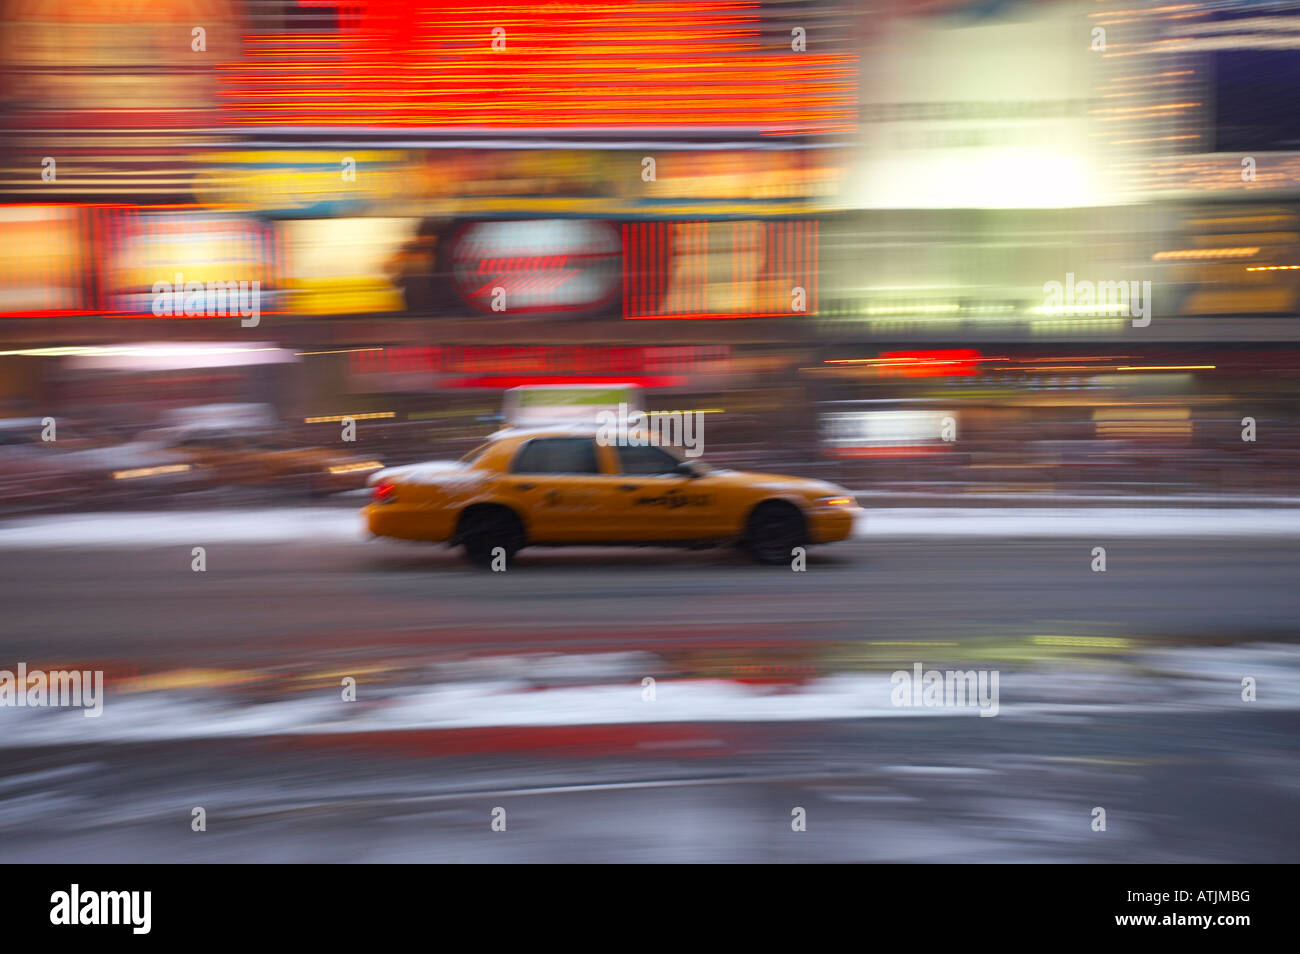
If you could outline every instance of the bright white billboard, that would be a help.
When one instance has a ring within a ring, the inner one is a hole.
[[[937,9],[919,7],[879,22],[861,58],[862,104],[858,160],[849,177],[845,205],[850,208],[1064,208],[1112,204],[1118,200],[1103,122],[1098,112],[1098,87],[1110,65],[1095,49],[1090,4],[1042,1],[1001,3],[992,13],[975,14],[960,3]]]

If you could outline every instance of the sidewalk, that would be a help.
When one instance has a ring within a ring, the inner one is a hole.
[[[1132,494],[1049,492],[983,492],[970,487],[945,491],[897,491],[855,487],[850,489],[862,506],[869,508],[894,507],[1035,507],[1058,508],[1062,506],[1083,507],[1255,508],[1260,507],[1300,507],[1300,496],[1221,493],[1165,494]]]
[[[860,494],[863,506],[853,538],[967,536],[992,538],[1043,537],[1098,539],[1105,537],[1300,536],[1300,508],[1256,505],[1218,506],[1119,504],[1104,499],[1091,506],[1062,506],[1059,497],[1034,502],[1039,506],[1006,506],[1004,501],[980,501],[961,496],[914,507],[899,499],[883,503]],[[330,505],[77,513],[11,518],[0,524],[0,549],[39,549],[51,547],[128,549],[146,547],[228,544],[275,544],[348,545],[371,541],[354,501],[352,506]],[[407,545],[385,540],[384,546]]]

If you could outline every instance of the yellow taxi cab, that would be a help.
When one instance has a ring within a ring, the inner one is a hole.
[[[490,565],[498,547],[507,559],[527,545],[604,545],[699,546],[739,544],[762,564],[790,563],[794,547],[838,541],[850,537],[860,508],[844,488],[818,480],[715,469],[699,460],[681,460],[660,446],[624,446],[601,439],[596,427],[559,426],[503,430],[459,461],[429,462],[385,469],[369,476],[374,500],[363,510],[370,532],[376,536],[462,545],[471,562]]]

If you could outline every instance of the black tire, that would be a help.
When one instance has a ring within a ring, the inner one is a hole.
[[[752,512],[748,521],[742,546],[757,562],[766,565],[789,564],[793,557],[792,549],[807,545],[807,526],[802,513],[792,504],[776,501],[762,503]]]
[[[478,566],[486,568],[491,566],[494,550],[499,547],[504,550],[507,564],[524,545],[525,541],[523,526],[515,513],[506,507],[496,506],[483,506],[468,511],[461,517],[457,533],[457,540],[463,545],[465,554],[468,560]]]

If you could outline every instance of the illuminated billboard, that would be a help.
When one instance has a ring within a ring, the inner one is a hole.
[[[845,206],[858,209],[1001,208],[1062,208],[1111,204],[1121,184],[1110,179],[1117,151],[1106,142],[1097,89],[1105,70],[1103,57],[1090,48],[1090,4],[1010,2],[979,16],[959,16],[950,7],[902,7],[902,14],[880,19],[861,63],[860,158],[847,186]]]
[[[284,272],[285,310],[293,314],[312,315],[396,312],[404,309],[403,295],[392,279],[403,244],[409,241],[418,223],[413,219],[381,217],[347,217],[288,220],[277,223],[285,254]]]
[[[686,319],[815,316],[818,306],[818,222],[814,220],[784,220],[780,221],[648,222],[627,223],[623,225],[624,247],[623,316],[630,319]]]
[[[825,411],[820,417],[822,441],[828,456],[843,458],[906,457],[952,451],[952,438],[945,439],[945,428],[955,428],[955,416],[953,411],[929,409],[897,409],[863,410]]]
[[[106,209],[102,215],[101,293],[107,311],[125,315],[185,317],[229,317],[231,309],[223,287],[231,285],[256,289],[258,315],[273,313],[282,305],[279,287],[280,255],[276,232],[270,224],[248,217],[169,208],[157,209]],[[159,310],[161,289],[165,306]]]
[[[417,128],[477,132],[507,129],[525,133],[564,130],[721,129],[780,136],[843,132],[852,129],[854,56],[842,50],[841,31],[824,22],[821,10],[800,11],[800,24],[823,27],[824,38],[795,50],[787,24],[777,21],[774,43],[764,5],[754,0],[656,0],[623,5],[585,0],[562,4],[529,0],[505,5],[487,0],[374,0],[361,4],[314,2],[321,15],[304,22],[293,18],[243,33],[243,56],[221,71],[225,123],[240,127]]]
[[[21,315],[67,314],[85,306],[85,273],[82,267],[82,220],[79,207],[62,205],[0,205],[0,314],[16,316]]]
[[[452,277],[456,291],[471,308],[483,313],[531,314],[597,310],[615,300],[620,288],[620,238],[617,230],[608,223],[584,219],[481,222],[470,224],[453,240]]]
[[[492,148],[444,147],[419,150],[371,149],[271,149],[210,152],[196,155],[189,189],[195,201],[215,209],[298,217],[370,214],[462,217],[497,215],[569,215],[681,217],[723,215],[772,216],[802,214],[835,206],[845,159],[844,150],[787,148],[742,149],[697,147],[653,150],[653,176],[647,171],[645,149],[589,148]]]

